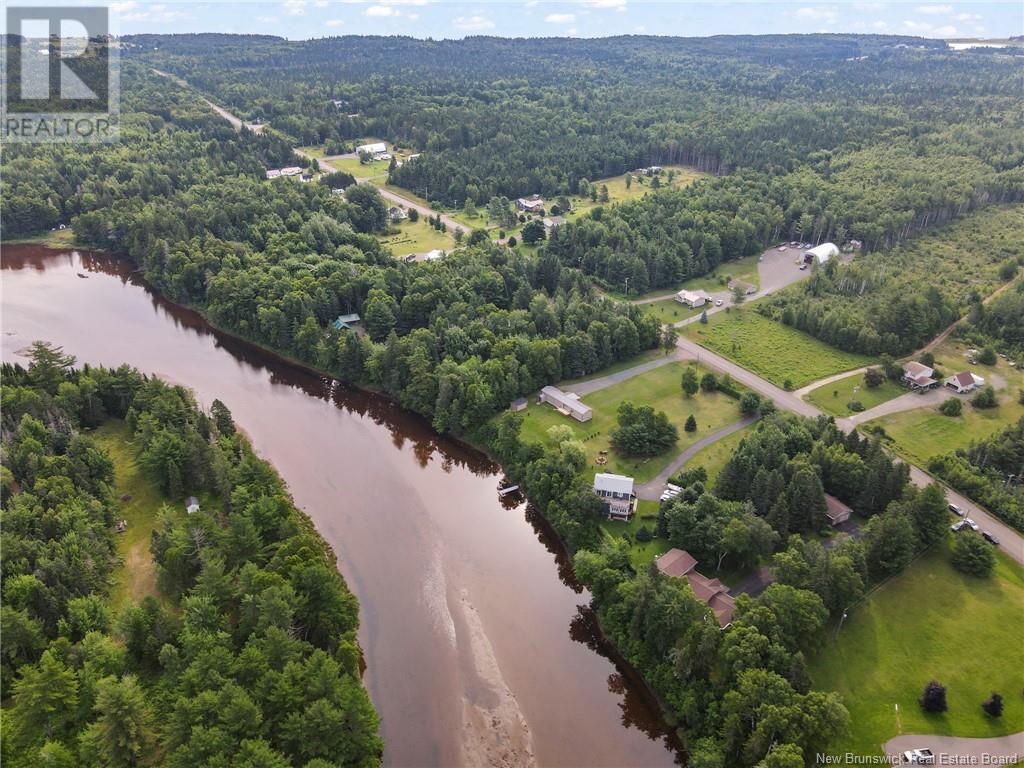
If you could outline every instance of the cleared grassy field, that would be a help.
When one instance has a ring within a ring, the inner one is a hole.
[[[570,219],[579,217],[597,205],[606,205],[638,199],[652,191],[651,178],[633,175],[631,186],[626,187],[626,174],[593,181],[590,185],[599,190],[602,185],[608,187],[609,203],[600,203],[578,196],[570,197],[573,209],[569,216]],[[662,189],[677,189],[685,187],[697,180],[708,175],[688,166],[672,165],[663,167],[663,171],[660,177]],[[668,181],[669,170],[674,172],[672,183]]]
[[[840,351],[808,335],[762,316],[750,309],[734,308],[727,312],[720,312],[710,316],[708,324],[695,323],[684,328],[683,333],[704,346],[729,358],[746,368],[783,387],[789,382],[794,389],[833,374],[871,364],[872,358]]]
[[[128,522],[128,529],[117,537],[117,550],[121,563],[113,574],[110,604],[115,610],[127,600],[138,602],[150,595],[160,597],[157,581],[156,567],[149,550],[151,535],[158,522],[158,513],[165,504],[183,518],[185,513],[183,504],[170,501],[137,464],[130,430],[125,422],[111,419],[93,432],[92,436],[111,458],[115,469],[114,496],[120,498],[129,497],[120,506],[118,516]]]
[[[706,486],[712,488],[719,474],[742,440],[753,432],[754,425],[749,425],[715,442],[698,452],[686,465],[687,469],[703,466],[707,472],[708,478]]]
[[[935,353],[936,366],[947,375],[962,371],[969,370],[983,376],[997,391],[999,405],[992,409],[978,410],[965,401],[961,417],[944,416],[933,407],[907,411],[872,420],[869,425],[883,427],[897,453],[914,462],[923,465],[933,456],[968,447],[973,441],[985,438],[1015,422],[1024,415],[1024,406],[1018,402],[1019,389],[1024,389],[1024,372],[1009,366],[1006,360],[1000,359],[995,366],[971,365],[966,361],[966,347],[958,342],[945,342]]]
[[[754,285],[760,288],[760,280],[758,268],[758,254],[719,264],[716,269],[706,275],[689,279],[671,288],[658,288],[640,295],[632,294],[628,297],[618,291],[605,291],[608,295],[621,300],[636,300],[676,292],[683,289],[692,290],[703,290],[709,292],[723,292],[728,291],[727,284],[731,279],[735,278]]]
[[[858,373],[814,390],[806,395],[804,399],[831,414],[838,416],[847,416],[854,412],[847,407],[849,402],[856,400],[864,406],[865,411],[908,392],[905,388],[887,379],[879,387],[871,388],[865,387],[863,373]]]
[[[374,161],[364,164],[358,158],[334,156],[325,159],[337,171],[348,172],[358,179],[377,179],[386,178],[389,168],[389,161]]]
[[[455,243],[450,234],[439,232],[426,223],[425,219],[421,216],[417,222],[404,221],[399,224],[399,234],[378,237],[383,245],[388,247],[396,257],[438,249],[448,250],[454,247]]]
[[[836,641],[830,631],[825,647],[810,659],[809,670],[816,688],[841,692],[852,717],[851,732],[829,745],[833,753],[877,754],[883,742],[901,732],[978,737],[997,736],[1024,730],[1024,698],[1021,694],[1024,646],[1024,569],[1000,554],[993,578],[982,579],[966,576],[950,567],[947,550],[928,554],[851,611]],[[926,683],[934,679],[947,686],[948,712],[938,715],[925,715],[916,702]],[[1000,719],[985,716],[979,705],[994,691],[1004,695],[1005,711]]]
[[[653,316],[660,324],[673,324],[699,314],[707,307],[692,309],[678,302],[673,297],[659,301],[638,305],[642,313]]]
[[[644,543],[637,542],[635,538],[636,531],[644,525],[651,533],[656,533],[659,502],[643,500],[638,502],[637,512],[630,522],[616,521],[603,521],[602,526],[603,530],[614,539],[619,539],[625,534],[629,535],[631,541],[630,550],[630,561],[634,568],[638,571],[645,567],[661,554],[671,548],[670,543],[665,539],[656,538]]]
[[[536,398],[530,398],[530,404],[523,414],[522,439],[530,442],[545,443],[549,440],[548,431],[552,426],[567,425],[583,444],[588,456],[588,471],[604,471],[632,476],[639,484],[650,480],[680,452],[699,439],[737,420],[740,416],[738,402],[721,393],[699,393],[690,399],[684,399],[680,384],[681,376],[686,364],[676,362],[668,364],[586,396],[581,399],[593,408],[593,419],[583,424],[561,414],[548,404],[536,404]],[[670,421],[678,427],[679,442],[667,451],[649,458],[628,458],[620,456],[610,449],[609,434],[617,425],[617,408],[625,401],[652,406],[657,411],[665,411]],[[682,429],[689,414],[694,415],[699,428],[689,434]],[[602,451],[607,451],[605,466],[596,462]],[[698,367],[698,377],[707,371]]]

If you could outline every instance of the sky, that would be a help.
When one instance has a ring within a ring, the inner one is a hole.
[[[597,37],[625,34],[700,36],[728,34],[803,33],[830,32],[901,34],[935,38],[1000,37],[1024,34],[1024,2],[837,2],[833,3],[749,2],[653,2],[641,0],[576,0],[558,3],[535,0],[465,2],[461,0],[262,0],[239,2],[228,0],[113,0],[109,4],[117,18],[114,28],[119,34],[209,32],[273,34],[295,40],[340,35],[406,35],[420,38],[449,39],[477,35],[512,37]],[[17,5],[97,5],[96,0],[31,0]]]

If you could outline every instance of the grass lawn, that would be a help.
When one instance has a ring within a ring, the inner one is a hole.
[[[865,754],[878,753],[883,742],[901,732],[990,738],[1024,730],[1024,699],[1021,695],[1021,671],[1024,665],[1024,569],[1000,554],[994,576],[986,580],[966,576],[950,567],[948,551],[941,550],[926,555],[851,611],[836,642],[830,630],[824,648],[810,659],[809,669],[815,688],[840,691],[851,714],[851,732],[830,745],[834,754],[849,751]],[[916,702],[926,683],[934,679],[947,686],[948,713],[926,716]],[[979,706],[994,690],[1004,695],[1005,711],[999,720],[986,717]]]
[[[593,201],[588,197],[573,196],[569,198],[573,209],[568,216],[570,220],[583,215],[591,209],[600,205],[608,205],[638,199],[651,192],[651,178],[633,175],[633,179],[629,188],[626,187],[626,174],[593,181],[592,186],[599,190],[602,185],[608,187],[609,203],[601,203]],[[681,189],[700,179],[708,176],[688,166],[673,165],[663,167],[661,178],[662,189]],[[674,171],[673,181],[669,184],[667,176],[670,170]]]
[[[417,204],[427,208],[431,208],[430,202],[423,198],[416,195],[410,191],[397,185],[381,183],[378,186]]]
[[[995,366],[971,365],[967,362],[965,344],[948,340],[935,351],[936,366],[946,375],[968,370],[983,376],[997,391],[999,405],[994,409],[978,410],[965,401],[961,417],[942,416],[934,407],[917,409],[887,416],[867,422],[872,426],[881,426],[892,440],[892,446],[900,455],[923,466],[933,456],[968,447],[973,441],[985,438],[1015,422],[1024,415],[1024,406],[1018,402],[1019,389],[1024,388],[1024,372],[1009,366],[1007,361],[1000,358]]]
[[[667,298],[660,301],[637,305],[642,312],[653,317],[662,325],[675,323],[701,313],[706,307],[692,309],[678,302],[673,298]]]
[[[313,146],[307,146],[297,147],[296,149],[301,152],[317,159],[323,159],[325,156],[325,150],[323,146],[317,145]]]
[[[425,218],[421,216],[417,222],[403,221],[398,225],[399,233],[394,235],[379,236],[381,243],[392,250],[393,256],[400,257],[415,253],[421,253],[435,249],[451,250],[454,246],[454,239],[448,234],[437,231],[426,222]]]
[[[865,386],[862,372],[829,384],[823,385],[807,394],[804,399],[831,414],[843,417],[854,413],[846,405],[856,399],[868,410],[906,393],[907,389],[894,382],[887,379],[879,386],[873,389]]]
[[[635,539],[636,532],[641,526],[645,526],[652,533],[656,532],[659,501],[639,500],[637,512],[631,521],[627,522],[619,521],[603,521],[602,528],[611,538],[618,539],[628,532],[631,540],[630,553],[630,561],[635,570],[639,571],[644,568],[658,556],[672,547],[668,540],[656,538],[644,543],[638,543]]]
[[[749,425],[715,442],[699,451],[686,465],[687,469],[703,466],[707,472],[708,477],[706,487],[712,488],[719,474],[742,440],[753,432],[754,425]]]
[[[369,179],[386,178],[389,168],[389,161],[374,161],[364,164],[356,157],[335,157],[327,157],[325,161],[338,171],[343,171],[349,173],[360,180]]]
[[[638,484],[652,479],[674,457],[697,440],[736,421],[740,415],[738,402],[721,393],[699,393],[691,399],[684,399],[680,385],[681,375],[687,363],[673,362],[585,396],[581,399],[593,408],[593,418],[590,422],[581,423],[562,415],[548,404],[537,404],[535,398],[530,398],[530,404],[523,414],[522,439],[543,444],[549,439],[548,430],[555,425],[568,425],[583,444],[588,456],[587,472],[604,471],[632,476]],[[667,451],[650,458],[628,458],[619,456],[609,448],[609,434],[617,425],[617,408],[624,401],[653,406],[656,411],[665,411],[670,421],[678,427],[679,442]],[[689,414],[694,415],[699,428],[689,434],[682,429]],[[602,466],[596,462],[602,450],[606,451],[607,464]],[[698,368],[698,378],[706,371]]]
[[[709,324],[696,323],[684,327],[683,333],[702,345],[731,359],[781,387],[789,380],[791,388],[795,389],[829,375],[870,364],[873,360],[865,356],[840,351],[809,335],[762,316],[749,308],[732,308],[709,316]]]
[[[158,523],[158,512],[165,503],[184,518],[185,513],[183,504],[170,501],[137,464],[130,431],[126,423],[120,420],[109,420],[91,434],[98,444],[106,451],[114,463],[115,471],[114,493],[116,498],[130,497],[128,501],[122,502],[117,516],[128,521],[127,531],[117,536],[117,547],[121,565],[115,571],[112,579],[111,606],[116,609],[127,600],[138,602],[148,595],[159,596],[156,567],[149,550],[151,534]]]
[[[69,247],[73,245],[74,235],[71,228],[66,228],[61,230],[48,231],[25,237],[10,239],[2,239],[3,245],[32,244],[41,244],[47,247],[57,249]]]

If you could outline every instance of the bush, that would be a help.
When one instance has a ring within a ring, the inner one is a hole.
[[[777,408],[772,400],[766,399],[760,403],[759,413],[763,418],[776,412]]]
[[[713,392],[718,389],[718,380],[714,373],[708,372],[701,378],[700,385],[701,390],[705,392]]]
[[[971,576],[982,577],[990,576],[995,565],[995,557],[992,546],[988,543],[978,534],[968,530],[962,530],[956,537],[951,558],[952,565],[958,570]]]
[[[934,359],[934,355],[930,352],[925,352],[919,357],[919,362],[929,367],[934,367],[935,362]]]
[[[622,456],[653,456],[669,448],[678,441],[678,429],[669,422],[665,412],[655,412],[651,406],[635,406],[629,402],[624,402],[619,407],[617,417],[619,427],[611,431],[610,440],[612,447]]]
[[[690,414],[687,419],[685,423],[684,428],[686,432],[695,432],[697,429],[697,423],[694,416]]]
[[[998,400],[994,389],[990,384],[980,389],[970,401],[975,408],[982,409],[992,408],[998,406]]]
[[[793,387],[792,379],[786,378],[783,383],[783,387],[785,391],[791,391]]]
[[[683,469],[669,480],[674,484],[685,488],[697,482],[707,482],[707,474],[706,469],[701,465],[691,469]]]
[[[861,402],[857,400],[853,400],[848,403],[847,407],[850,411],[857,412],[861,412],[865,410],[864,406]]]
[[[977,360],[982,364],[991,366],[996,364],[997,360],[996,352],[990,347],[986,347],[981,350]]]
[[[1003,699],[1000,694],[993,692],[990,697],[981,706],[984,712],[991,717],[996,718],[1001,717],[1004,708]]]
[[[947,711],[946,688],[937,681],[930,681],[926,686],[922,695],[919,701],[920,705],[925,712],[934,713],[939,713]]]
[[[747,415],[753,414],[759,410],[761,404],[761,400],[759,395],[753,392],[746,392],[740,399],[740,410],[742,414]]]
[[[512,236],[508,238],[507,245],[512,248],[516,247],[517,243],[515,236]]]
[[[956,397],[950,397],[939,406],[939,411],[944,415],[952,417],[960,416],[962,412],[962,401]]]
[[[876,367],[870,367],[865,371],[863,379],[866,387],[871,388],[876,388],[882,384],[885,379],[885,375],[881,369]]]
[[[653,538],[653,534],[645,525],[641,525],[637,530],[635,534],[635,539],[637,542],[644,543],[651,541]]]

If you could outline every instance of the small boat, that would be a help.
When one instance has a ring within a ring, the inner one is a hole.
[[[509,494],[513,493],[519,490],[519,485],[514,485],[509,487],[497,490],[500,497],[504,497]]]
[[[76,273],[78,277],[84,279],[88,279],[89,277],[90,276],[80,272]]]

